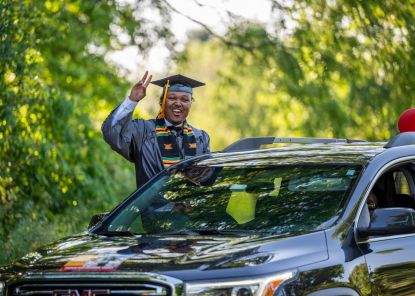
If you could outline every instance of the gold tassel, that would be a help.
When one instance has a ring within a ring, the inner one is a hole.
[[[169,87],[169,80],[167,80],[167,83],[165,87],[165,91],[163,97],[161,107],[161,109],[157,117],[157,119],[164,118],[165,116],[165,107],[166,99]]]

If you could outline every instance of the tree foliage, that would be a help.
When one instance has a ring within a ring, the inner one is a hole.
[[[0,3],[0,166],[0,247],[2,251],[0,262],[6,262],[46,241],[71,232],[84,230],[90,216],[97,211],[106,211],[134,188],[133,169],[115,155],[103,142],[98,127],[103,118],[124,94],[129,86],[125,80],[119,77],[115,68],[106,62],[105,57],[108,51],[127,45],[137,45],[143,55],[156,42],[162,39],[172,45],[174,41],[168,27],[169,17],[163,5],[157,0],[141,1],[134,5],[121,4],[116,1],[69,1],[53,0],[41,1],[5,0]],[[159,24],[144,17],[144,13],[149,10],[159,15],[163,21]]]
[[[411,72],[414,67],[414,53],[415,7],[412,2],[392,1],[308,1],[272,1],[275,22],[270,25],[245,21],[239,21],[228,28],[227,42],[222,44],[222,66],[218,71],[222,80],[215,95],[217,112],[226,120],[225,126],[240,136],[256,135],[353,137],[384,141],[397,132],[396,123],[400,113],[415,104],[414,77]]]
[[[107,52],[129,45],[136,45],[142,55],[161,40],[173,51],[175,43],[170,27],[169,5],[163,0],[144,0],[129,4],[125,1],[3,0],[0,4],[0,246],[3,251],[0,264],[11,260],[44,242],[63,235],[84,230],[91,214],[108,210],[134,187],[133,167],[110,150],[101,138],[99,127],[103,119],[131,87],[106,60]],[[413,67],[415,62],[414,55],[415,8],[413,1],[364,1],[346,0],[338,1],[302,0],[296,1],[268,0],[272,2],[274,23],[267,25],[237,18],[229,26],[226,35],[216,39],[208,37],[211,31],[195,32],[177,61],[177,71],[207,82],[207,87],[195,90],[195,98],[189,122],[210,132],[213,149],[220,149],[240,137],[265,135],[341,137],[385,140],[396,132],[396,121],[400,113],[415,103]],[[158,108],[156,101],[152,108]]]

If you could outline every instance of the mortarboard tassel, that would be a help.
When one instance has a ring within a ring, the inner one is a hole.
[[[165,116],[165,104],[168,91],[170,85],[169,84],[169,80],[167,80],[167,82],[165,86],[165,93],[164,91],[161,107],[161,109],[157,117],[157,119],[164,118]]]

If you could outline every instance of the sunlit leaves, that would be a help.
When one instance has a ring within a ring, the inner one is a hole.
[[[273,1],[274,13],[277,21],[266,27],[262,24],[243,21],[230,28],[226,37],[229,42],[223,44],[225,50],[223,58],[228,66],[220,70],[223,82],[217,93],[220,113],[226,121],[227,128],[235,130],[240,136],[254,136],[277,133],[282,136],[295,135],[358,138],[385,140],[397,132],[396,123],[400,113],[415,103],[413,70],[415,66],[414,57],[415,10],[413,4],[393,1],[316,1]],[[295,114],[296,124],[288,124],[283,118],[273,123],[282,113]],[[259,117],[266,128],[258,124],[250,124]],[[265,105],[262,96],[269,98]],[[288,102],[283,103],[283,98],[288,98]],[[295,109],[294,103],[302,107]]]
[[[138,27],[132,34],[134,38],[145,38],[147,43],[139,45],[143,53],[161,37],[170,35],[144,31],[153,25],[146,20],[147,26],[140,26],[144,21],[140,8],[155,9],[161,14],[160,2],[152,1],[140,1],[140,7],[128,5],[122,7],[115,1],[69,1],[57,0],[37,1],[8,0],[0,2],[0,169],[0,248],[4,251],[0,257],[0,264],[8,261],[45,241],[71,232],[84,230],[91,215],[97,212],[109,210],[114,204],[134,189],[133,169],[105,145],[98,129],[103,119],[125,94],[128,84],[105,60],[105,53],[117,46],[117,35]],[[117,25],[121,31],[115,32],[110,30],[111,25]],[[168,33],[168,22],[161,26]],[[100,50],[91,51],[91,43]],[[68,214],[74,217],[66,220]],[[73,208],[78,211],[74,215]]]

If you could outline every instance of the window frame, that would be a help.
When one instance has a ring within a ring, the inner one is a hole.
[[[358,233],[357,228],[362,226],[360,224],[360,220],[365,218],[366,213],[364,211],[365,207],[369,194],[378,180],[385,174],[393,170],[398,168],[408,170],[403,167],[410,164],[415,165],[415,156],[407,156],[400,158],[396,159],[386,164],[381,168],[379,169],[374,178],[373,178],[363,194],[364,196],[359,206],[357,214],[354,223],[353,228],[355,240],[358,244],[364,244],[374,242],[400,238],[407,237],[414,237],[415,233],[404,234],[396,235],[387,235],[379,237],[375,237],[363,238],[359,237]],[[414,180],[415,170],[414,171],[414,175],[410,174],[410,182],[409,187],[415,188]]]

